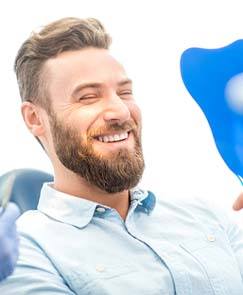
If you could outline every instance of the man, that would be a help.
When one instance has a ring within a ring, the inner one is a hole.
[[[20,213],[18,207],[14,203],[10,203],[6,208],[4,212],[2,208],[0,208],[0,281],[4,280],[8,276],[13,272],[18,256],[18,238],[16,230],[16,226],[15,222],[18,217]]]
[[[34,136],[39,140],[52,162],[54,169],[54,182],[44,184],[39,201],[38,210],[26,212],[20,219],[19,228],[21,239],[20,255],[16,269],[13,275],[0,285],[0,294],[90,294],[94,295],[113,294],[178,294],[182,295],[243,294],[243,233],[218,210],[208,207],[200,200],[184,201],[174,198],[160,200],[151,192],[137,188],[144,166],[141,144],[141,115],[132,93],[132,83],[121,64],[109,53],[110,38],[98,20],[67,18],[51,23],[25,41],[18,53],[15,66],[21,96],[23,100],[22,112],[25,123]]]

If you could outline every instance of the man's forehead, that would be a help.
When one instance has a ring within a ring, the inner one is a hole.
[[[80,84],[89,82],[98,83],[109,83],[118,84],[124,81],[129,81],[124,67],[112,56],[108,50],[95,48],[80,49],[82,50],[64,52],[58,55],[57,57],[47,60],[45,67],[46,76],[48,80],[49,88],[56,92],[58,87],[61,90],[64,86],[68,92],[74,90]]]
[[[86,70],[91,69],[95,67],[104,65],[108,66],[108,65],[119,68],[124,71],[124,67],[119,63],[117,59],[110,54],[109,50],[105,49],[95,48],[85,48],[80,50],[70,51],[66,51],[61,53],[54,57],[47,60],[46,63],[47,68],[51,71],[62,68],[68,69],[72,69],[75,67],[83,66],[81,67]]]
[[[92,48],[88,48],[79,50],[63,52],[57,56],[46,61],[45,68],[49,75],[48,75],[50,79],[56,78],[59,80],[65,79],[68,77],[70,79],[82,78],[82,76],[87,80],[92,80],[96,77],[101,80],[107,74],[119,75],[121,80],[126,78],[126,72],[124,68],[110,53],[107,49]]]

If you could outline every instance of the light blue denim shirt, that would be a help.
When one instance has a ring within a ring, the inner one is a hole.
[[[0,284],[0,295],[44,295],[48,294],[117,295],[192,295],[243,295],[242,277],[243,273],[243,235],[241,230],[235,225],[229,222],[226,216],[217,209],[209,207],[199,200],[186,200],[170,198],[163,200],[156,199],[153,193],[137,189],[131,190],[131,202],[129,212],[125,222],[121,219],[116,210],[90,201],[65,194],[54,190],[50,184],[45,184],[42,190],[38,210],[25,213],[20,219],[18,225],[21,237],[20,257],[14,274]]]

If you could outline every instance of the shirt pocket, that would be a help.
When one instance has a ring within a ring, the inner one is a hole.
[[[243,294],[243,287],[242,280],[239,267],[229,242],[223,230],[217,229],[202,237],[191,240],[185,241],[180,244],[181,248],[185,250],[194,261],[204,272],[208,280],[208,283],[211,287],[214,295],[238,295]]]
[[[127,289],[129,282],[134,279],[134,274],[137,278],[137,267],[132,264],[126,264],[122,263],[99,263],[91,265],[87,265],[86,267],[82,266],[82,269],[74,269],[70,270],[67,277],[68,283],[73,291],[77,294],[88,295],[108,295],[112,294],[120,295],[129,294],[129,289]]]

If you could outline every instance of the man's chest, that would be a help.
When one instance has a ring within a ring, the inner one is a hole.
[[[150,231],[146,228],[141,229],[138,224],[134,223],[125,227],[105,222],[99,225],[94,224],[84,229],[73,228],[65,233],[65,239],[60,237],[60,242],[56,238],[53,245],[58,243],[59,247],[52,247],[49,240],[48,250],[53,263],[72,290],[77,294],[107,295],[112,294],[149,294],[153,295],[162,294],[200,295],[205,294],[209,295],[242,294],[243,288],[239,268],[223,231],[213,227],[206,231],[199,229],[190,231],[182,226],[180,232],[167,228],[157,227]]]

